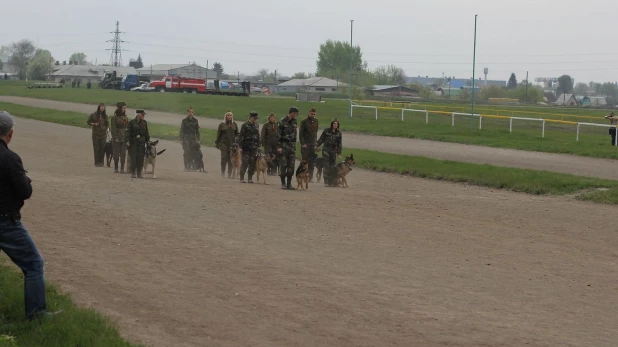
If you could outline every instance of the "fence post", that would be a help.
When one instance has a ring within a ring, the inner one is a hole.
[[[378,110],[376,106],[375,109],[375,119],[378,120]]]
[[[581,124],[577,123],[576,132],[576,142],[580,141],[579,140],[579,135],[580,125]]]
[[[512,133],[512,128],[513,120],[510,116],[509,118],[510,122],[510,133]]]
[[[615,142],[614,146],[618,146],[618,136],[615,137]],[[618,127],[616,126],[613,127],[615,128],[617,133],[618,133]]]
[[[482,128],[482,114],[479,114],[479,130],[483,129]],[[472,119],[474,116],[475,115],[472,115]]]
[[[402,108],[401,120],[404,121],[404,109]]]
[[[542,138],[544,138],[545,126],[545,121],[543,118],[542,131]]]
[[[428,124],[428,117],[429,113],[430,112],[426,111],[426,124]]]
[[[454,127],[455,112],[453,112],[452,115],[452,127]]]

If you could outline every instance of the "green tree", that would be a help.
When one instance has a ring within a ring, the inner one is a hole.
[[[351,47],[349,43],[340,41],[327,40],[324,44],[321,44],[318,53],[318,58],[316,62],[317,69],[315,75],[343,80],[350,75],[350,55],[352,55],[352,69],[353,73],[357,73],[366,70],[367,63],[363,61],[362,53],[359,46]]]
[[[608,97],[616,98],[618,95],[618,89],[616,85],[616,84],[608,82],[601,84],[600,91],[601,93]]]
[[[305,79],[309,78],[314,77],[314,74],[310,73],[300,72],[296,72],[298,73],[293,74],[291,78],[294,79]]]
[[[221,78],[221,77],[224,73],[224,69],[221,63],[217,62],[214,62],[212,70],[217,73],[217,78]]]
[[[11,54],[10,57],[9,62],[13,64],[17,67],[17,72],[21,80],[26,77],[27,69],[28,62],[32,59],[36,51],[36,50],[32,41],[25,39],[12,43],[10,50]]]
[[[52,72],[53,68],[53,63],[54,59],[49,51],[41,49],[37,49],[35,53],[33,58],[29,61],[28,66],[28,74],[31,80],[45,80],[48,75]]]
[[[76,61],[78,65],[86,65],[86,58],[87,58],[86,54],[82,53],[74,53],[70,56],[69,60],[73,62],[74,61]]]
[[[577,83],[574,88],[574,93],[578,95],[584,95],[588,93],[589,87],[588,89],[588,84],[579,82],[581,83]]]
[[[518,84],[517,79],[515,73],[512,73],[508,81],[507,86],[508,89],[516,89]]]
[[[381,66],[377,68],[373,71],[373,75],[374,79],[373,83],[380,85],[402,85],[405,81],[406,76],[404,70],[393,65],[388,65],[386,66]]]
[[[565,94],[570,93],[573,89],[573,87],[574,83],[572,78],[568,75],[563,75],[558,78],[558,91]]]

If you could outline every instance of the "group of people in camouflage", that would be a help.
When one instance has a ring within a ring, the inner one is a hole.
[[[242,164],[240,170],[240,183],[253,183],[253,176],[255,172],[258,153],[262,145],[266,156],[274,155],[276,159],[269,162],[268,175],[280,175],[282,189],[294,190],[291,183],[293,177],[296,158],[296,152],[297,132],[300,139],[302,160],[308,160],[310,181],[313,181],[315,155],[319,147],[323,145],[324,169],[324,182],[326,186],[334,186],[336,183],[334,178],[336,161],[341,154],[342,144],[342,135],[339,129],[339,122],[335,119],[331,124],[330,128],[324,130],[319,139],[317,135],[319,127],[315,107],[311,108],[307,117],[301,121],[300,129],[297,125],[297,118],[300,111],[295,107],[291,107],[287,115],[277,122],[275,114],[271,113],[268,118],[268,122],[262,126],[261,133],[257,124],[258,116],[257,112],[250,112],[248,121],[241,126],[240,131],[233,119],[233,115],[228,109],[224,121],[219,126],[217,131],[216,146],[221,152],[221,177],[225,176],[226,167],[230,179],[232,170],[230,154],[230,150],[234,144],[238,145],[242,153]],[[248,180],[244,181],[246,173]]]
[[[342,147],[342,137],[338,119],[333,120],[328,128],[324,130],[319,138],[317,137],[319,126],[315,107],[311,108],[307,117],[301,121],[300,128],[297,124],[298,108],[292,106],[286,115],[277,122],[275,114],[271,113],[260,131],[257,112],[250,112],[249,118],[239,129],[230,110],[225,113],[223,122],[218,126],[215,144],[221,153],[221,177],[225,176],[226,169],[230,179],[232,172],[231,150],[236,145],[240,148],[242,159],[240,174],[240,183],[252,183],[259,151],[263,145],[265,156],[273,155],[275,159],[269,162],[267,175],[280,175],[282,189],[293,190],[292,181],[295,169],[297,134],[300,140],[302,159],[308,162],[310,182],[313,180],[314,164],[319,147],[323,146],[322,153],[324,160],[324,183],[327,187],[336,185],[336,160],[340,158]],[[119,102],[112,118],[108,120],[104,104],[100,104],[87,121],[92,128],[95,167],[104,167],[105,145],[109,128],[113,149],[114,173],[125,173],[125,163],[133,178],[142,176],[145,147],[150,138],[144,110],[137,110],[135,119],[129,121],[126,112],[126,103]],[[187,109],[187,117],[182,120],[179,135],[182,146],[185,171],[190,171],[194,154],[200,147],[200,128],[192,106]]]
[[[123,102],[118,102],[113,116],[109,119],[106,113],[106,109],[104,104],[100,104],[95,112],[89,116],[87,123],[92,127],[92,137],[93,143],[95,167],[104,167],[105,149],[105,145],[107,141],[108,133],[112,143],[114,166],[114,173],[125,173],[125,160],[126,162],[127,174],[130,170],[132,178],[142,178],[144,159],[146,144],[150,139],[147,122],[144,118],[147,113],[143,110],[136,110],[136,117],[130,121],[126,114],[126,104]]]

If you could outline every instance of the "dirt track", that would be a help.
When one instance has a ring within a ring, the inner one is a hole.
[[[592,158],[577,156],[515,150],[413,139],[375,136],[351,133],[345,133],[344,138],[344,147],[374,150],[380,152],[420,156],[455,161],[488,164],[507,167],[514,167],[573,174],[583,176],[611,179],[617,179],[618,162],[613,160]],[[10,102],[24,105],[63,110],[91,113],[95,107],[91,105],[9,96],[0,96],[0,102]],[[148,111],[147,119],[151,122],[178,126],[184,115],[162,112]],[[212,128],[216,129],[220,121],[216,119],[206,118],[200,118],[200,125],[205,128]]]
[[[618,338],[617,228],[606,219],[615,214],[615,208],[561,198],[539,197],[357,170],[352,171],[349,190],[312,185],[307,192],[280,191],[272,177],[270,186],[241,184],[212,174],[183,173],[180,145],[163,140],[158,149],[168,148],[158,161],[157,179],[135,180],[92,165],[89,130],[20,119],[12,148],[21,154],[36,191],[24,209],[24,219],[47,260],[47,278],[71,294],[81,305],[92,306],[115,319],[126,337],[156,346],[489,346],[614,346]],[[213,149],[204,149],[207,169],[215,169],[219,154]]]

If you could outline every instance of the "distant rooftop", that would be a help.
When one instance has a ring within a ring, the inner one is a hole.
[[[324,77],[312,77],[305,79],[293,79],[283,83],[279,84],[279,86],[286,87],[286,86],[293,87],[303,86],[306,87],[347,87],[346,83]]]

